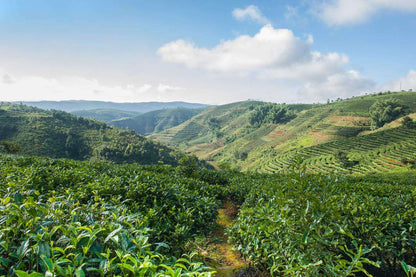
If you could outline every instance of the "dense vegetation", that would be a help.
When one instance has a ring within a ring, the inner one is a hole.
[[[212,230],[221,202],[227,199],[241,207],[238,216],[228,232],[230,240],[238,251],[256,267],[268,271],[274,276],[352,276],[358,272],[387,276],[397,276],[404,272],[401,266],[415,265],[416,240],[415,173],[348,178],[333,178],[329,176],[309,175],[301,168],[296,168],[288,175],[249,174],[201,169],[194,158],[184,157],[177,169],[165,165],[141,166],[136,164],[122,165],[0,155],[0,275],[35,276],[35,272],[64,276],[107,275],[152,276],[209,276],[211,270],[203,266],[204,257],[199,246],[191,250],[187,242],[208,234]]]
[[[263,124],[273,123],[275,124],[284,123],[295,117],[295,114],[288,109],[286,105],[282,105],[269,103],[257,107],[250,113],[249,117],[249,121],[251,125],[255,125],[260,126]]]
[[[400,104],[397,100],[391,99],[376,101],[369,109],[369,114],[375,129],[376,128],[384,127],[385,124],[390,122],[402,115],[405,114],[406,106]]]
[[[259,266],[266,268],[274,275],[305,276],[352,276],[359,271],[377,276],[400,276],[402,270],[400,262],[415,264],[416,231],[414,228],[416,223],[414,203],[415,195],[414,179],[410,177],[403,183],[394,182],[391,178],[388,182],[372,181],[364,179],[359,182],[355,179],[333,179],[327,176],[306,175],[301,171],[296,174],[287,175],[278,182],[276,176],[251,188],[240,211],[236,224],[229,231],[231,241],[244,256]]]
[[[64,157],[81,160],[87,159],[96,160],[106,160],[120,163],[127,162],[134,162],[148,164],[161,162],[176,165],[181,155],[176,151],[139,135],[132,131],[123,131],[109,126],[104,123],[75,116],[65,112],[53,110],[48,111],[22,105],[8,104],[2,103],[0,107],[0,140],[20,145],[20,153],[32,155],[55,157]]]
[[[182,243],[196,235],[207,233],[215,220],[220,193],[218,185],[211,185],[201,180],[193,179],[181,175],[181,167],[176,171],[167,166],[141,167],[137,165],[119,165],[100,163],[78,162],[67,160],[54,160],[24,157],[20,158],[1,156],[0,187],[0,275],[11,275],[28,276],[20,272],[40,272],[63,276],[81,276],[87,275],[106,276],[115,274],[135,276],[177,276],[182,273],[191,272],[188,276],[205,276],[209,271],[199,263],[194,263],[187,259],[175,259],[175,253],[179,257],[183,254]]]

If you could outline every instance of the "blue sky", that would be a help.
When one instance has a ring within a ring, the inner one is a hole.
[[[44,1],[2,0],[0,4],[0,101],[85,99],[124,102],[159,101],[185,101],[218,104],[249,99],[256,99],[277,102],[318,102],[376,91],[404,89],[416,89],[416,31],[416,0],[375,0],[249,1]]]

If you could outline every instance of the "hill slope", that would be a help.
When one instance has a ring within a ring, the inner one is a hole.
[[[243,102],[209,108],[200,114],[178,126],[149,136],[164,143],[179,147],[202,158],[209,160],[220,168],[231,168],[241,170],[252,170],[272,172],[282,172],[298,155],[305,156],[308,170],[312,172],[364,173],[387,170],[407,166],[399,160],[404,158],[415,159],[413,149],[406,155],[399,151],[414,140],[413,130],[394,129],[401,125],[401,119],[399,118],[379,129],[371,130],[371,121],[369,110],[374,103],[394,98],[398,104],[406,106],[406,113],[416,113],[416,92],[401,92],[366,95],[326,104],[312,105],[285,105],[295,115],[288,121],[280,123],[263,123],[259,125],[249,124],[255,108],[267,104],[260,102]],[[345,159],[358,163],[354,164],[354,168],[343,168],[340,161],[334,157],[338,150],[347,152]],[[366,142],[374,144],[366,157],[362,151],[357,149]],[[341,147],[332,147],[326,152],[315,151],[321,144],[324,149],[331,142]],[[322,166],[309,166],[310,161],[322,160]],[[382,136],[381,142],[376,142],[378,136]],[[371,150],[376,153],[377,157],[370,155]],[[389,152],[386,157],[378,154]],[[385,159],[395,160],[386,164]],[[324,158],[322,155],[333,156]],[[400,144],[395,147],[394,143]],[[396,155],[396,159],[391,158]]]
[[[195,109],[178,108],[174,109],[168,109],[153,111],[142,114],[132,117],[122,119],[118,119],[108,122],[109,124],[122,129],[128,128],[133,130],[140,134],[145,135],[150,134],[154,132],[159,132],[172,127],[176,126],[189,119],[196,115],[202,111],[202,109]]]
[[[143,164],[152,164],[160,162],[176,165],[179,157],[179,153],[165,146],[139,135],[132,131],[124,131],[109,126],[104,123],[75,116],[65,112],[53,110],[49,111],[23,105],[7,104],[0,104],[0,140],[19,144],[22,148],[20,153],[29,155],[70,158],[81,160],[86,159],[115,161],[119,163],[128,162],[135,162]]]
[[[82,117],[99,120],[108,123],[114,120],[125,118],[128,118],[136,116],[141,113],[137,112],[127,111],[111,109],[93,109],[91,110],[80,110],[71,112],[71,113]]]

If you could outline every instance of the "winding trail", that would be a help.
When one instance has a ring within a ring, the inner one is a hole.
[[[248,262],[241,258],[238,253],[234,252],[232,249],[233,246],[227,242],[228,237],[225,233],[225,229],[231,226],[234,220],[237,210],[234,204],[230,201],[226,201],[223,208],[218,210],[217,227],[214,232],[213,235],[216,239],[215,243],[213,243],[214,248],[218,256],[217,260],[218,264],[215,269],[217,272],[216,277],[231,277],[235,276],[236,271],[238,271],[247,265],[248,265]]]

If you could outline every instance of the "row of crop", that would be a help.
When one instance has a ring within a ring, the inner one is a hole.
[[[276,172],[284,172],[292,162],[295,156],[302,156],[307,167],[314,173],[321,172],[327,173],[337,171],[338,173],[345,172],[364,174],[371,171],[376,172],[381,170],[394,168],[398,166],[403,166],[400,159],[407,158],[413,158],[416,152],[416,145],[413,143],[416,138],[416,132],[403,128],[398,128],[393,130],[389,136],[373,134],[374,135],[363,136],[347,140],[341,140],[301,149],[287,152],[277,156],[268,166],[269,170]],[[340,166],[339,162],[333,159],[323,158],[333,156],[338,151],[345,151],[349,153],[355,152],[361,156],[361,161],[355,166],[347,169]],[[374,165],[371,167],[368,166],[369,163]],[[375,150],[378,155],[373,155]]]
[[[273,276],[351,276],[358,272],[365,272],[385,276],[395,276],[402,271],[400,262],[414,264],[416,260],[414,255],[416,248],[416,209],[414,205],[416,198],[416,192],[413,185],[357,182],[340,179],[336,180],[325,176],[311,176],[302,174],[290,175],[284,179],[266,180],[261,185],[253,186],[246,198],[235,224],[228,231],[230,240],[241,254],[256,265],[270,271]]]

